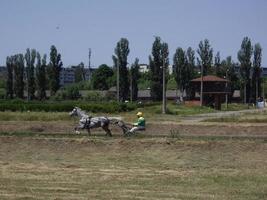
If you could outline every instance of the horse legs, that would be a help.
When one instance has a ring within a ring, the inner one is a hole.
[[[76,126],[74,129],[76,134],[80,134],[80,130],[85,128],[83,124],[79,124],[79,126]]]
[[[106,126],[102,126],[102,128],[106,133],[106,135],[111,137],[112,135],[108,125],[104,125]]]
[[[74,129],[76,134],[80,134],[80,129],[83,129],[79,126],[76,126]]]

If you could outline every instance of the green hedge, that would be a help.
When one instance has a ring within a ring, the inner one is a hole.
[[[75,106],[77,106],[84,110],[92,112],[104,112],[108,113],[121,112],[134,110],[137,108],[137,104],[127,103],[105,102],[98,103],[98,102],[94,103],[90,102],[90,103],[78,101],[76,103],[75,101],[71,102],[63,102],[65,101],[59,102],[27,102],[19,100],[14,100],[12,101],[0,101],[0,111],[43,111],[47,112],[51,111],[56,112],[68,112],[72,110]]]

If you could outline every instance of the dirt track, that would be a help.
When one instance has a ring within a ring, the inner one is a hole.
[[[178,133],[182,135],[205,135],[226,136],[224,135],[233,136],[267,136],[267,123],[252,123],[254,124],[246,123],[209,123],[205,122],[187,123],[181,123],[165,122],[160,124],[154,123],[147,123],[147,130],[141,134],[153,136],[153,135],[157,136],[161,135],[166,136],[170,134],[170,132],[174,132]],[[7,121],[5,122],[1,122],[0,127],[0,132],[23,132],[44,133],[51,134],[56,133],[61,134],[74,134],[73,130],[75,123],[67,121],[50,122],[28,121]],[[111,130],[114,135],[120,135],[123,133],[119,128],[112,125]],[[93,129],[91,134],[103,135],[105,134],[103,130],[99,129]],[[86,132],[83,133],[86,134]]]
[[[154,122],[148,121],[146,131],[141,133],[146,135],[153,136],[168,136],[171,132],[176,134],[183,135],[202,135],[225,136],[254,136],[267,137],[267,123],[237,123],[200,122],[206,119],[212,118],[232,116],[234,115],[237,116],[247,113],[257,113],[266,111],[266,109],[259,110],[253,109],[248,110],[236,111],[230,111],[217,113],[213,113],[203,114],[191,116],[182,117],[178,118],[177,122],[168,120],[159,122]],[[56,134],[74,134],[74,128],[77,122],[75,121],[1,121],[0,126],[0,132],[26,132],[33,133]],[[110,127],[113,134],[116,135],[122,135],[122,130],[112,124]],[[101,129],[94,129],[90,132],[94,135],[103,135],[106,133]],[[85,130],[83,134],[87,134]]]

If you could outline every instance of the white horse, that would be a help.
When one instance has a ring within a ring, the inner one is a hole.
[[[93,117],[86,114],[86,112],[77,107],[76,107],[68,114],[71,116],[76,116],[80,117],[79,124],[80,125],[75,127],[75,132],[80,135],[80,131],[78,130],[85,129],[88,131],[88,135],[90,135],[90,129],[94,128],[98,128],[100,127],[105,131],[107,136],[112,136],[109,126],[110,123],[118,125],[123,131],[124,134],[127,134],[129,130],[129,129],[121,119],[122,118],[116,117],[103,117],[105,116],[97,117]]]

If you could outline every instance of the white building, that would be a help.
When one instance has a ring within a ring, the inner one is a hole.
[[[140,64],[139,67],[139,72],[144,73],[149,71],[149,66],[146,64]],[[173,65],[168,65],[168,71],[170,75],[173,73]]]
[[[149,71],[149,68],[147,64],[140,64],[139,67],[139,72],[144,73]]]

